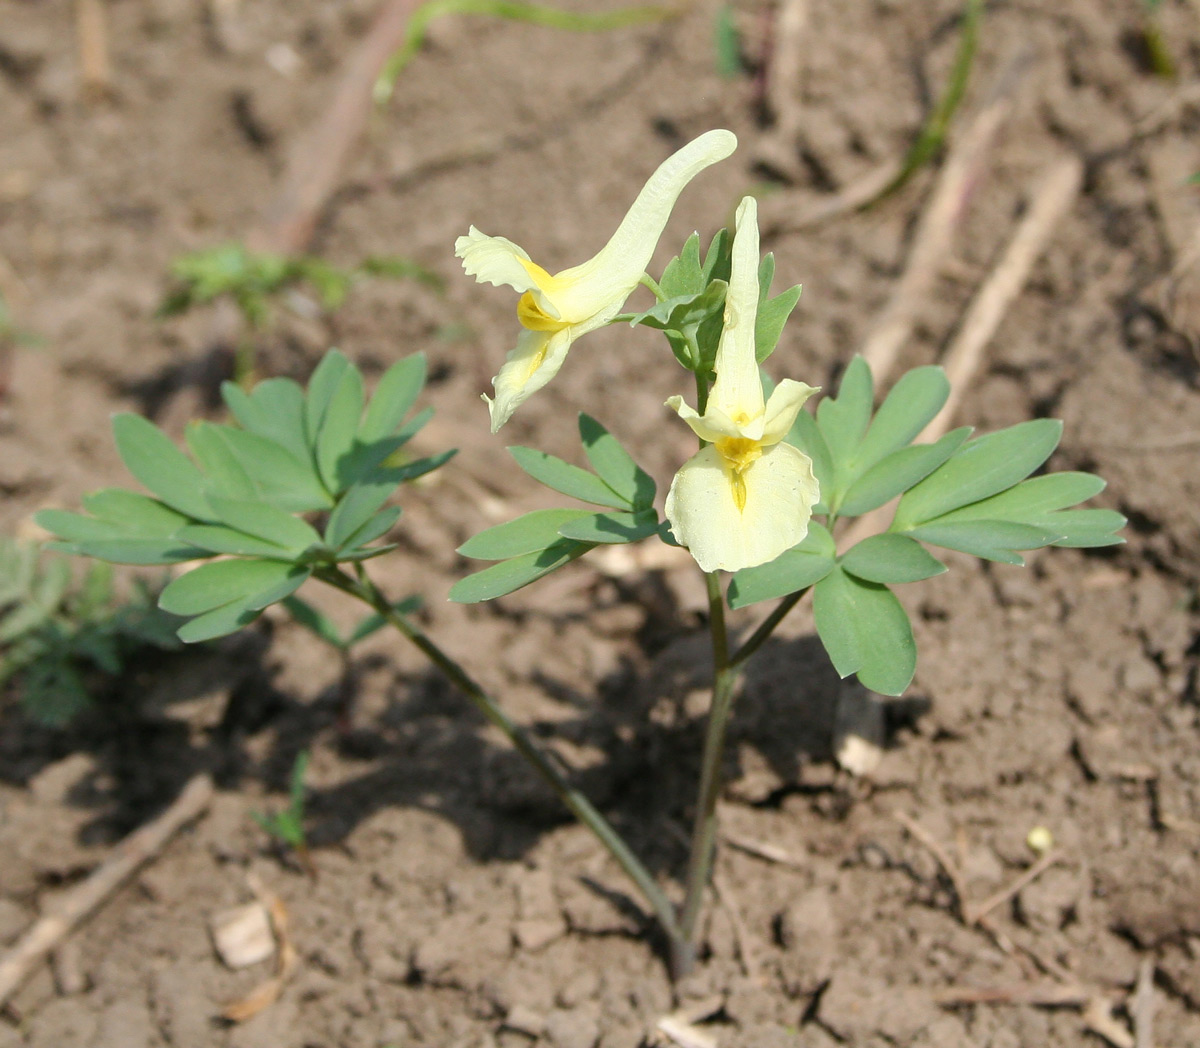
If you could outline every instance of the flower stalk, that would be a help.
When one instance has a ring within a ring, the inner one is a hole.
[[[685,939],[673,905],[646,868],[617,832],[581,791],[572,785],[549,753],[539,746],[457,662],[433,642],[423,631],[397,610],[359,566],[357,578],[334,566],[316,572],[316,576],[333,587],[364,602],[417,648],[469,699],[488,721],[501,730],[517,750],[555,792],[575,817],[595,835],[639,889],[672,945],[672,955],[676,953]]]

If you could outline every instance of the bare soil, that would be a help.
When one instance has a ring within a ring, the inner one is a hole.
[[[734,719],[723,820],[731,840],[770,846],[791,861],[771,861],[725,842],[704,927],[704,961],[678,1000],[716,999],[700,1016],[724,1048],[985,1048],[1098,1044],[1078,1008],[1020,1003],[1051,978],[1126,1002],[1143,959],[1153,961],[1157,1045],[1200,1045],[1200,617],[1200,369],[1195,271],[1172,271],[1199,228],[1200,18],[1181,0],[1159,9],[1179,79],[1154,76],[1140,36],[1140,4],[1111,0],[990,4],[964,114],[977,110],[1012,53],[1027,48],[1011,118],[969,203],[955,257],[903,355],[905,366],[933,360],[1011,232],[1036,173],[1066,150],[1086,159],[1085,190],[1003,324],[960,415],[985,429],[1052,414],[1067,424],[1053,467],[1093,469],[1111,482],[1099,501],[1130,516],[1129,545],[1099,552],[1043,551],[1025,570],[956,558],[951,574],[906,589],[922,656],[909,696],[885,705],[886,754],[869,778],[851,779],[832,759],[840,685],[800,609],[750,670]],[[206,650],[149,661],[69,731],[38,729],[9,700],[0,714],[0,947],[202,769],[220,783],[215,808],[106,905],[0,1014],[0,1046],[51,1048],[635,1048],[675,1004],[657,938],[619,871],[469,706],[399,643],[378,635],[356,657],[353,677],[294,625],[271,613],[256,629]],[[714,67],[711,1],[667,24],[590,37],[467,17],[438,22],[324,212],[315,249],[345,265],[371,254],[403,253],[445,277],[445,294],[413,282],[364,284],[334,318],[284,312],[264,347],[264,370],[303,377],[331,343],[376,373],[399,355],[423,348],[433,365],[426,449],[462,448],[454,463],[408,493],[397,552],[377,564],[388,592],[425,594],[429,629],[577,771],[578,780],[669,886],[681,876],[702,728],[706,649],[693,568],[617,571],[584,562],[492,606],[459,608],[443,596],[470,566],[452,550],[479,528],[540,503],[502,446],[525,443],[575,457],[574,414],[584,408],[616,430],[663,486],[689,451],[690,434],[661,407],[683,376],[649,332],[601,331],[577,346],[560,376],[493,439],[479,400],[516,332],[508,296],[462,277],[451,244],[470,224],[511,237],[554,270],[592,254],[655,164],[686,140],[715,125],[735,130],[742,149],[688,188],[661,243],[660,266],[696,226],[708,237],[747,190],[805,208],[906,150],[953,60],[958,3],[812,2],[792,182],[754,164],[765,126],[758,73],[723,81]],[[229,332],[219,309],[156,322],[168,261],[180,252],[242,237],[268,200],[290,145],[316,116],[375,8],[368,1],[106,4],[116,89],[107,102],[81,99],[70,3],[0,0],[0,286],[19,323],[44,341],[10,353],[0,440],[0,527],[26,534],[33,511],[126,479],[107,431],[112,411],[144,411],[179,438],[185,419],[217,409],[213,391],[230,366]],[[927,172],[874,209],[772,240],[781,283],[806,285],[772,370],[829,387],[896,283],[932,176]],[[221,966],[208,935],[211,915],[249,897],[250,874],[285,901],[300,962],[278,1001],[239,1027],[217,1022],[221,1008],[269,976],[270,963],[234,973]],[[938,861],[895,817],[912,817],[961,864],[969,897],[983,900],[1029,867],[1028,830],[1050,828],[1060,861],[991,914],[992,930],[964,927]],[[314,881],[274,850],[250,814],[281,805],[292,760],[309,748]],[[767,8],[739,9],[750,65],[770,54]],[[1012,1002],[941,1005],[943,993],[1000,987]]]

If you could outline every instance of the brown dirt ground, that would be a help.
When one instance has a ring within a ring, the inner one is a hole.
[[[937,994],[960,986],[1021,987],[1040,977],[1028,953],[1123,1001],[1144,957],[1154,961],[1159,1046],[1200,1045],[1200,725],[1196,588],[1200,573],[1200,376],[1188,279],[1167,278],[1200,213],[1186,176],[1200,170],[1200,18],[1181,0],[1161,8],[1181,79],[1169,83],[1148,72],[1130,0],[992,4],[967,112],[1017,47],[1033,49],[1004,138],[972,198],[956,257],[904,355],[906,365],[933,359],[1010,232],[1032,177],[1061,150],[1087,159],[1086,189],[1007,317],[961,415],[986,429],[1049,413],[1067,421],[1055,467],[1095,469],[1111,482],[1100,502],[1130,515],[1129,545],[1109,552],[1046,551],[1023,570],[956,559],[952,574],[908,589],[922,656],[910,697],[887,705],[888,751],[870,779],[850,780],[830,758],[838,684],[801,610],[751,670],[734,722],[724,820],[733,836],[783,848],[794,867],[725,846],[704,933],[705,961],[683,996],[721,996],[705,1027],[724,1046],[972,1048],[1098,1044],[1076,1009],[1002,1003],[940,1008]],[[409,1048],[635,1048],[673,1003],[658,944],[619,872],[469,708],[407,650],[378,637],[363,648],[349,726],[339,720],[339,666],[281,617],[214,649],[144,666],[121,685],[127,700],[60,733],[36,729],[7,704],[0,727],[0,946],[203,767],[222,787],[212,812],[107,904],[59,962],[84,976],[72,994],[41,969],[0,1016],[0,1046],[52,1048]],[[270,370],[301,375],[332,342],[375,372],[399,354],[424,348],[433,362],[431,449],[459,445],[459,459],[409,496],[397,553],[378,565],[386,588],[428,596],[430,629],[577,770],[580,781],[668,884],[680,876],[701,728],[704,647],[693,571],[609,576],[584,562],[493,606],[463,609],[440,598],[467,566],[452,550],[472,532],[537,500],[501,445],[527,442],[571,457],[579,407],[611,424],[663,483],[688,453],[689,434],[660,407],[682,376],[648,333],[599,332],[577,348],[560,377],[493,440],[478,399],[515,333],[508,296],[462,278],[450,247],[470,223],[511,236],[553,269],[591,254],[654,164],[683,141],[714,125],[735,129],[743,148],[688,189],[664,237],[659,265],[698,223],[708,236],[750,188],[810,203],[904,150],[953,56],[955,1],[814,0],[803,82],[804,176],[794,184],[770,182],[751,160],[762,131],[752,78],[724,82],[714,73],[711,1],[672,24],[592,38],[465,18],[440,22],[361,148],[320,228],[318,250],[344,263],[386,251],[412,255],[448,279],[445,297],[411,283],[364,286],[334,319],[283,318],[266,351]],[[145,410],[177,437],[186,418],[212,407],[212,386],[229,359],[212,311],[161,324],[151,319],[174,254],[241,236],[268,198],[291,140],[313,117],[375,7],[366,0],[244,3],[223,36],[192,0],[108,4],[117,94],[107,105],[81,103],[67,0],[0,0],[0,285],[21,323],[46,341],[12,356],[0,449],[0,525],[13,532],[44,504],[75,506],[82,491],[125,480],[106,428],[113,410]],[[782,281],[805,283],[803,301],[772,364],[776,373],[828,384],[859,344],[898,276],[930,178],[924,175],[882,207],[772,242]],[[246,897],[252,872],[287,904],[301,964],[277,1003],[239,1028],[213,1017],[269,971],[222,969],[207,935],[211,914]],[[915,818],[960,859],[972,898],[985,898],[1028,866],[1027,830],[1050,827],[1062,860],[993,915],[997,938],[961,925],[934,859],[895,819],[897,809]],[[277,803],[295,753],[310,747],[315,883],[276,856],[249,813]],[[764,12],[741,10],[752,58],[759,50]]]

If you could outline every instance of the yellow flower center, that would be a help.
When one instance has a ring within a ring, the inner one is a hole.
[[[526,328],[531,330],[556,332],[564,329],[570,325],[566,322],[549,316],[537,303],[532,292],[527,290],[520,298],[517,307],[517,315],[520,323]]]
[[[735,504],[740,512],[744,509],[747,498],[747,491],[743,474],[764,452],[760,441],[743,437],[726,437],[717,441],[715,445],[725,464]]]

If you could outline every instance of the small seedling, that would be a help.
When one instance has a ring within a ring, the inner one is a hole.
[[[117,598],[110,565],[99,562],[90,565],[80,583],[73,580],[69,563],[61,557],[41,553],[35,545],[0,538],[0,683],[13,686],[28,716],[48,726],[62,727],[93,704],[92,695],[121,673],[137,653],[146,650],[175,650],[181,646],[174,633],[179,620],[155,607],[155,592],[141,580],[134,582],[128,598]]]
[[[252,817],[266,832],[292,851],[305,872],[315,880],[316,872],[309,849],[305,827],[306,786],[305,779],[310,759],[310,752],[304,749],[296,757],[290,777],[288,806],[280,811],[270,813],[252,812]]]
[[[244,325],[235,354],[234,378],[244,386],[253,379],[258,337],[270,326],[280,300],[306,286],[313,291],[326,312],[338,310],[355,284],[369,278],[414,279],[440,290],[441,279],[415,262],[394,256],[369,258],[349,270],[336,266],[316,256],[252,252],[240,243],[232,243],[179,256],[170,266],[174,286],[158,308],[160,317],[175,316],[218,299],[227,298],[237,307]]]
[[[404,40],[385,65],[374,86],[374,98],[377,104],[384,104],[391,98],[398,77],[418,53],[425,40],[430,24],[441,17],[449,15],[476,15],[532,24],[572,32],[604,32],[665,19],[673,13],[669,7],[648,5],[618,8],[611,11],[591,13],[574,11],[518,0],[428,0],[409,16]]]

